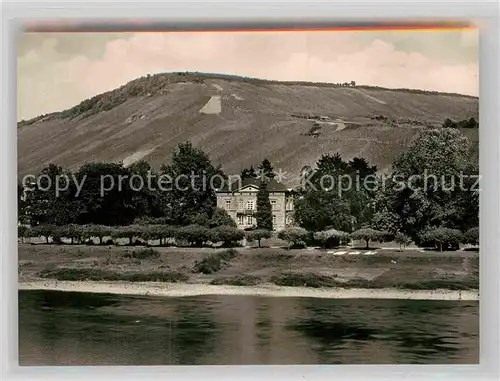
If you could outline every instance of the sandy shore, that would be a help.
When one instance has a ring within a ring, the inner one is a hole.
[[[452,290],[412,290],[390,289],[350,289],[328,288],[285,287],[273,285],[249,286],[237,286],[177,283],[162,283],[148,282],[144,283],[134,282],[105,282],[87,281],[83,282],[71,281],[39,280],[41,281],[30,281],[19,283],[18,290],[50,290],[97,293],[109,293],[127,295],[146,295],[178,297],[185,296],[208,295],[247,295],[277,297],[310,297],[340,299],[356,298],[379,299],[441,300],[479,300],[479,292],[475,290],[466,290],[462,291]]]

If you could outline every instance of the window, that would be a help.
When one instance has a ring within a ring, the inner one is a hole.
[[[243,225],[244,223],[244,216],[242,215],[238,215],[237,217],[237,221],[238,225]]]
[[[247,225],[252,225],[253,223],[253,217],[251,216],[247,216]]]
[[[270,201],[271,203],[272,209],[275,210],[276,208],[276,200],[272,200]]]
[[[249,210],[253,210],[254,208],[254,200],[248,200],[247,203],[247,209]]]
[[[225,200],[225,206],[226,210],[232,209],[231,208],[231,200]]]
[[[277,221],[277,219],[276,215],[273,215],[272,217],[272,221],[273,225],[276,225]]]
[[[243,200],[239,200],[238,207],[240,209],[244,209],[244,202]]]

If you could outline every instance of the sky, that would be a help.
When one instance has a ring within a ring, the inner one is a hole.
[[[476,29],[427,29],[421,30],[313,31],[203,32],[65,32],[23,33],[18,38],[18,120],[26,120],[42,114],[67,109],[90,97],[116,88],[138,77],[163,72],[186,71],[210,72],[241,75],[265,79],[291,81],[346,82],[353,80],[358,84],[397,88],[410,88],[467,94],[477,96],[479,91],[478,34]]]

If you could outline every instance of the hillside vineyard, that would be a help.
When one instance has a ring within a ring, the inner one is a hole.
[[[305,166],[312,166],[321,155],[337,151],[345,160],[361,155],[381,171],[387,170],[395,157],[406,149],[422,129],[442,125],[447,118],[456,121],[478,116],[478,101],[476,97],[401,89],[395,90],[362,86],[264,81],[245,78],[194,73],[160,74],[137,79],[113,91],[96,96],[68,110],[38,117],[18,124],[18,157],[19,175],[35,174],[52,162],[73,170],[90,160],[100,162],[123,162],[126,166],[144,158],[155,169],[168,162],[178,144],[190,140],[194,146],[207,152],[214,164],[221,165],[227,174],[238,173],[249,164],[261,162],[264,155],[277,167],[292,175],[286,184],[295,187],[300,170]],[[458,128],[471,142],[470,156],[476,161],[478,156],[478,129]]]

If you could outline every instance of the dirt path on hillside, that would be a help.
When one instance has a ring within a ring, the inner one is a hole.
[[[199,112],[203,114],[220,114],[221,110],[221,96],[212,96],[206,104],[201,108]]]

